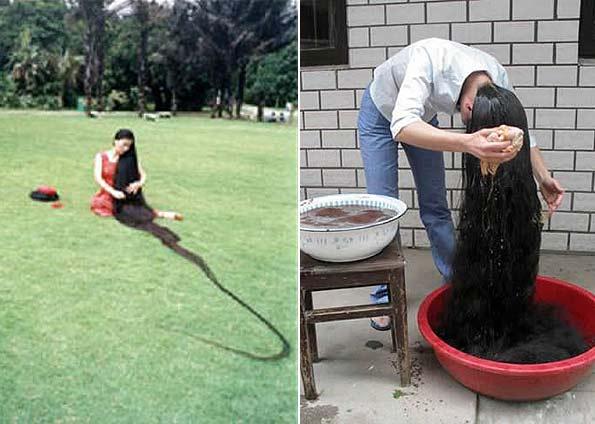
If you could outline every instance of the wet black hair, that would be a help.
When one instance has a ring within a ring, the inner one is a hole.
[[[474,71],[472,72],[463,80],[455,106],[455,110],[459,113],[461,112],[461,98],[466,85],[467,85],[468,81],[471,76],[479,74],[483,74],[489,77],[491,81],[491,76],[487,71],[483,70],[478,70],[480,71]],[[493,84],[488,82],[488,83],[481,85],[478,89],[486,85],[490,85]]]
[[[566,359],[588,349],[580,334],[565,321],[562,311],[550,306],[537,305],[533,301],[535,282],[538,270],[541,235],[541,206],[533,177],[530,157],[529,134],[525,111],[519,99],[510,91],[492,84],[479,88],[475,99],[471,118],[467,126],[468,133],[505,124],[524,130],[524,144],[514,159],[500,165],[494,175],[482,175],[479,160],[470,154],[465,154],[463,160],[463,189],[457,234],[457,245],[452,266],[452,289],[446,305],[440,336],[451,345],[463,351],[483,358],[512,363],[538,363]]]

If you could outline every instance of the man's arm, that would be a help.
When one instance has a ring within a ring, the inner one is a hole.
[[[531,162],[532,166],[533,174],[539,186],[541,182],[550,176],[549,172],[546,166],[540,151],[538,147],[533,147],[530,149],[531,155]]]
[[[417,121],[409,124],[400,130],[396,138],[400,141],[412,145],[430,150],[441,151],[462,152],[469,153],[481,160],[485,160],[493,162],[503,162],[513,159],[517,153],[516,151],[506,152],[502,152],[506,147],[510,146],[510,141],[498,142],[491,142],[487,141],[488,135],[495,131],[497,128],[483,129],[471,134],[465,134],[447,131],[435,127],[422,121]]]
[[[533,147],[530,149],[531,155],[531,161],[533,173],[542,194],[542,195],[548,206],[549,213],[551,214],[560,206],[565,191],[557,180],[551,177],[538,147]]]

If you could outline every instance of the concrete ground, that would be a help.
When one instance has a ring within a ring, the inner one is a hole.
[[[308,401],[301,397],[301,424],[373,424],[377,423],[470,424],[538,424],[560,423],[569,424],[595,423],[595,372],[573,390],[544,401],[519,403],[499,401],[476,394],[458,383],[438,364],[432,350],[422,338],[417,327],[416,314],[421,301],[430,291],[439,286],[439,277],[428,250],[406,249],[405,256],[407,261],[406,276],[408,303],[409,342],[412,355],[412,386],[400,388],[398,375],[390,363],[390,333],[372,330],[367,319],[317,324],[319,353],[321,361],[313,365],[319,398],[315,401]],[[595,291],[595,257],[552,254],[541,254],[540,273],[569,281]],[[314,293],[314,307],[337,306],[343,304],[361,304],[367,302],[369,289],[365,288],[327,292]]]

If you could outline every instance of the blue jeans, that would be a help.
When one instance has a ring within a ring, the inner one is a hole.
[[[455,235],[451,214],[447,204],[443,153],[420,148],[402,143],[403,148],[410,164],[418,194],[420,217],[425,227],[430,242],[433,260],[444,281],[448,279],[451,273],[451,263],[455,247]],[[364,165],[368,193],[398,197],[398,156],[397,143],[393,140],[390,128],[390,122],[380,113],[370,97],[368,87],[363,96],[358,121],[361,153]],[[388,301],[387,285],[381,285],[374,288],[371,294],[372,302],[383,303]],[[429,124],[438,127],[438,118],[434,117]]]

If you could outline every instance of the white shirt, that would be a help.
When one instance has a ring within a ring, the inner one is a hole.
[[[480,50],[452,41],[435,38],[430,38],[413,43],[396,54],[375,69],[374,78],[370,86],[370,94],[374,103],[384,117],[389,120],[393,139],[406,126],[417,121],[429,122],[438,111],[452,115],[456,112],[456,107],[464,81],[473,72],[484,71],[489,75],[494,84],[512,90],[506,71],[494,57]],[[530,147],[537,145],[532,136]]]

